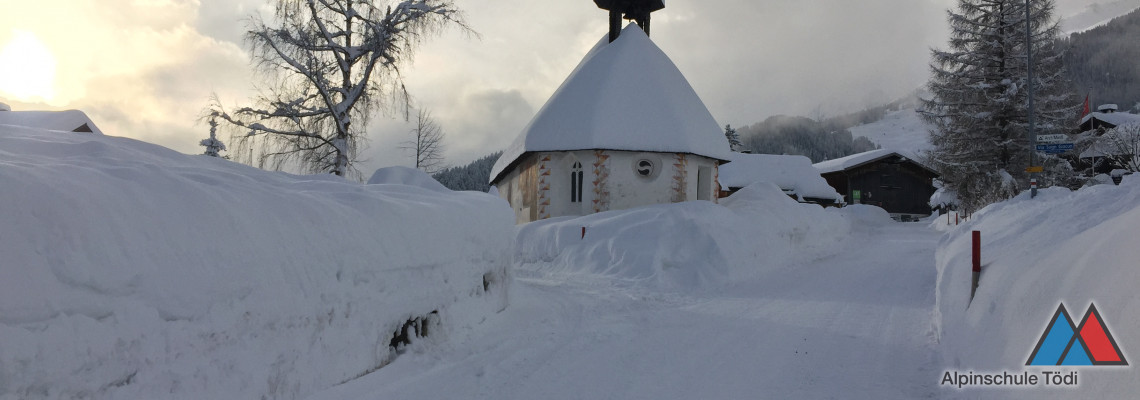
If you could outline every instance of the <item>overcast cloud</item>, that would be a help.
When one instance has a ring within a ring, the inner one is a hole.
[[[666,0],[666,8],[654,14],[652,39],[671,57],[721,124],[747,125],[777,114],[836,114],[902,97],[926,82],[930,47],[943,47],[946,35],[945,11],[955,0]],[[30,31],[51,50],[58,62],[53,100],[12,98],[0,86],[0,99],[17,109],[84,109],[107,134],[137,138],[189,153],[201,153],[197,144],[208,132],[197,118],[211,93],[217,93],[228,106],[244,102],[255,85],[241,37],[249,14],[272,12],[264,0],[0,0],[0,47],[20,31]],[[451,29],[422,46],[412,66],[405,69],[406,82],[418,105],[431,110],[447,134],[447,161],[458,166],[508,145],[589,49],[607,32],[606,14],[589,0],[455,0],[480,38]],[[363,155],[369,160],[358,167],[367,175],[376,167],[412,164],[411,158],[398,148],[410,127],[398,118],[378,115],[370,128],[371,146]],[[1061,0],[1058,7],[1061,15],[1073,15],[1088,6],[1089,0]]]

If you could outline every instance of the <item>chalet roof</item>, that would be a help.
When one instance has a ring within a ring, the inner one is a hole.
[[[26,127],[56,131],[73,132],[90,132],[95,134],[102,135],[101,131],[84,112],[77,110],[67,110],[65,111],[0,111],[0,125],[5,125]]]
[[[591,50],[494,165],[490,177],[492,183],[526,153],[540,151],[613,150],[687,153],[723,160],[730,158],[729,146],[719,125],[673,62],[635,25],[630,24],[614,42],[610,43],[607,35]]]
[[[720,167],[718,177],[722,189],[741,188],[756,182],[769,182],[800,197],[834,200],[841,200],[842,196],[831,187],[807,157],[794,155],[747,154],[739,153],[732,153],[731,162]]]
[[[1101,113],[1103,112],[1092,112],[1082,118],[1080,124],[1082,127],[1089,122],[1090,120],[1095,119],[1103,123],[1113,126],[1113,127],[1134,122],[1140,122],[1140,115],[1121,112]]]
[[[936,171],[921,162],[917,161],[917,157],[907,152],[899,150],[883,149],[878,149],[870,151],[856,154],[833,160],[829,160],[814,164],[814,167],[822,174],[848,170],[883,159],[896,155],[905,159],[913,162],[917,165],[937,175]]]

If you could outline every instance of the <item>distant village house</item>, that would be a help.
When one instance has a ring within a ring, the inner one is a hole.
[[[780,155],[732,153],[731,162],[720,167],[720,180],[721,190],[720,197],[726,197],[746,186],[759,182],[773,183],[791,198],[802,203],[818,204],[825,206],[843,206],[843,198],[820,174],[807,157],[796,155]]]
[[[937,172],[901,152],[884,149],[880,149],[814,164],[823,177],[835,190],[844,195],[847,204],[865,204],[874,205],[884,209],[894,218],[901,221],[909,221],[928,216],[932,213],[929,202],[936,189],[933,182],[938,176]]]

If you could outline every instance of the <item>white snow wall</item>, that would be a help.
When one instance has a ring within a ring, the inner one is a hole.
[[[329,176],[300,176],[262,171],[217,158],[185,155],[136,140],[0,126],[0,399],[84,398],[245,399],[294,399],[357,377],[390,362],[391,334],[408,319],[438,311],[439,325],[411,349],[467,331],[466,327],[506,306],[506,274],[514,232],[512,212],[503,200],[483,193],[442,191],[404,185],[360,185]]]
[[[1100,185],[1071,192],[1062,188],[1043,189],[1036,199],[1029,200],[1027,192],[1012,200],[988,206],[974,215],[971,221],[949,232],[936,252],[938,273],[935,331],[946,368],[963,372],[1030,371],[1039,375],[1041,370],[1080,370],[1080,391],[1039,387],[1031,390],[944,390],[945,398],[1135,398],[1140,389],[1135,370],[1140,355],[1140,300],[1136,286],[1140,279],[1140,246],[1136,246],[1140,223],[1140,178],[1128,175],[1120,186]],[[1131,367],[1024,367],[1029,357],[1061,301],[1078,324],[1092,302],[1097,308]],[[970,302],[972,229],[981,231],[983,272],[975,298]]]

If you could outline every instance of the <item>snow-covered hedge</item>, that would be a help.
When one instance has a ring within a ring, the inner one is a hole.
[[[754,278],[772,269],[786,266],[793,260],[805,260],[835,251],[834,244],[849,235],[851,222],[835,210],[825,210],[818,205],[799,204],[770,183],[759,183],[744,188],[717,204],[699,201],[644,207],[628,210],[606,212],[578,218],[567,217],[530,223],[521,228],[517,240],[515,260],[524,273],[531,272],[576,278],[595,277],[604,282],[671,290],[694,290],[714,288],[737,280]]]
[[[937,250],[938,279],[935,330],[947,368],[969,371],[1021,371],[1059,304],[1063,302],[1077,325],[1093,301],[1125,355],[1133,364],[1140,355],[1140,298],[1137,294],[1137,284],[1140,280],[1140,249],[1136,240],[1140,227],[1140,179],[1126,179],[1121,186],[1099,185],[1073,192],[1060,188],[1045,189],[1032,201],[1026,192],[1014,199],[989,206],[973,215],[971,221],[950,231]],[[1140,389],[1133,367],[1099,367],[1080,370],[1080,392],[1065,389],[1005,390],[986,393],[983,398],[1134,398]],[[981,232],[983,272],[976,296],[970,303],[971,267],[971,233],[974,229]],[[980,393],[967,391],[962,397],[976,398]]]
[[[102,398],[224,399],[297,398],[362,375],[389,362],[393,333],[410,319],[429,316],[429,336],[420,343],[442,340],[506,306],[506,275],[514,231],[513,214],[504,201],[482,193],[439,191],[398,184],[360,185],[329,176],[300,176],[262,171],[213,157],[184,155],[161,147],[124,138],[82,135],[0,125],[0,383],[0,399]]]

